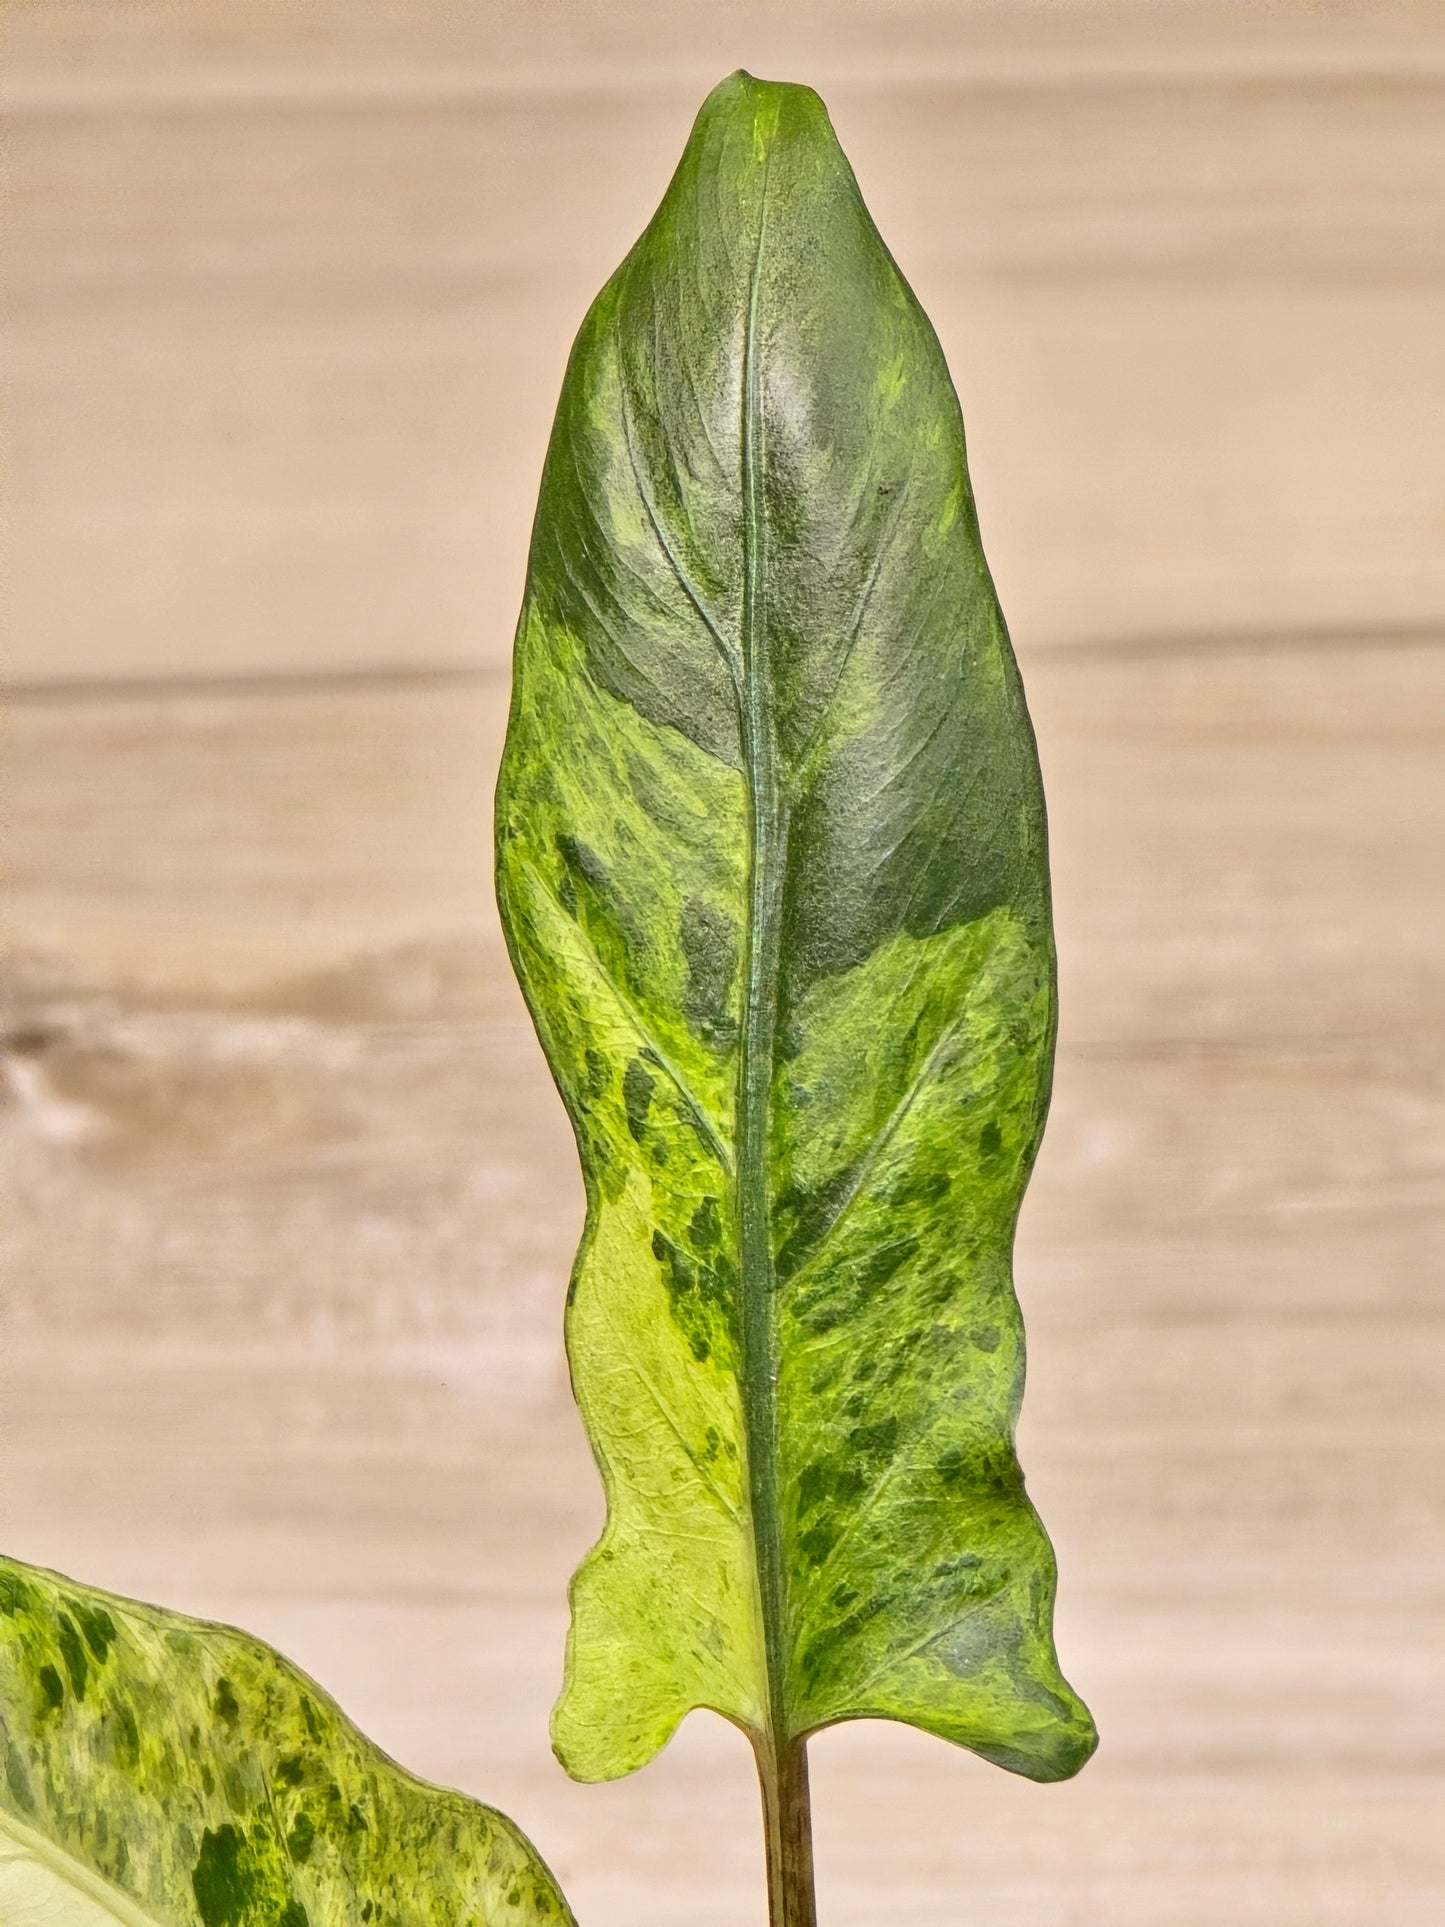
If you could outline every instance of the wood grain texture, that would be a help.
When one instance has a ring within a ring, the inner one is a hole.
[[[1431,623],[1445,614],[1445,446],[1430,425],[1445,405],[1445,16],[1432,0],[1288,7],[962,0],[719,4],[478,5],[466,0],[323,0],[323,4],[35,0],[5,10],[11,673],[32,678],[501,661],[511,635],[545,438],[572,332],[661,195],[702,95],[734,66],[820,89],[881,229],[943,338],[962,393],[990,558],[1021,641]]]
[[[1440,436],[1441,16],[1434,6],[1151,10],[923,8],[721,10],[706,36],[680,10],[343,6],[243,10],[44,4],[9,10],[12,668],[76,687],[21,694],[5,727],[6,972],[0,1526],[6,1552],[191,1611],[237,1619],[295,1656],[398,1758],[500,1804],[537,1840],[587,1927],[737,1927],[763,1918],[755,1791],[743,1742],[702,1717],[632,1781],[574,1788],[546,1750],[571,1568],[598,1528],[601,1499],[564,1376],[559,1312],[582,1203],[566,1126],[508,975],[488,890],[488,815],[529,507],[570,329],[653,201],[702,90],[738,60],[818,82],[960,375],[986,536],[1019,644],[1050,802],[1064,1001],[1059,1084],[1017,1259],[1032,1365],[1022,1447],[1063,1568],[1058,1644],[1105,1737],[1078,1782],[1036,1789],[901,1728],[840,1729],[813,1747],[821,1912],[829,1927],[986,1918],[1014,1927],[1432,1927],[1445,1911],[1441,1219],[1444,1189],[1445,590]],[[470,664],[465,676],[211,686],[216,673]],[[188,679],[170,688],[86,686],[160,672]]]

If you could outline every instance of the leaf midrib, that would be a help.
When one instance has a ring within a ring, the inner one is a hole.
[[[758,319],[776,105],[770,102],[755,245],[744,324],[740,434],[743,570],[740,651],[742,678],[740,721],[748,803],[749,889],[746,925],[744,1008],[738,1067],[736,1192],[742,1309],[742,1400],[750,1505],[763,1637],[768,1738],[775,1753],[790,1741],[787,1698],[785,1574],[777,1481],[776,1341],[774,1322],[775,1276],[771,1244],[769,1167],[772,1075],[777,1014],[781,895],[787,829],[777,776],[777,750],[764,661],[759,661],[766,637],[766,544],[761,482],[762,421],[758,361]]]

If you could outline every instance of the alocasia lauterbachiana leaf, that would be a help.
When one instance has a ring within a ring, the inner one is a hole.
[[[266,1927],[566,1927],[573,1919],[536,1851],[504,1816],[461,1795],[414,1780],[365,1739],[321,1690],[273,1650],[241,1632],[102,1593],[38,1569],[0,1558],[0,1922],[6,1927]]]
[[[817,95],[737,74],[707,100],[661,209],[587,316],[566,374],[535,526],[497,815],[500,902],[516,965],[578,1138],[589,1207],[567,1318],[574,1383],[607,1485],[607,1529],[576,1577],[566,1683],[553,1723],[558,1753],[577,1777],[613,1777],[647,1761],[690,1707],[718,1709],[775,1757],[812,1730],[860,1715],[906,1719],[1038,1780],[1071,1775],[1095,1744],[1090,1716],[1059,1673],[1052,1642],[1053,1556],[1014,1457],[1024,1346],[1010,1269],[1015,1222],[1047,1108],[1055,1009],[1044,812],[1031,726],[978,536],[958,406],[935,335],[876,232]]]

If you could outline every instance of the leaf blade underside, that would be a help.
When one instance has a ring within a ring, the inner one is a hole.
[[[0,1922],[5,1927],[269,1927],[358,1927],[399,1920],[421,1927],[571,1927],[572,1917],[535,1849],[507,1818],[461,1794],[413,1779],[363,1736],[318,1687],[272,1649],[243,1632],[96,1591],[46,1571],[0,1557]]]
[[[935,336],[875,231],[816,94],[736,74],[707,100],[659,213],[590,311],[569,361],[535,526],[497,810],[499,900],[514,962],[578,1139],[589,1205],[567,1313],[573,1380],[608,1492],[608,1526],[575,1578],[566,1683],[553,1722],[559,1756],[578,1778],[608,1778],[644,1763],[692,1706],[711,1706],[775,1749],[837,1719],[905,1718],[1037,1779],[1073,1773],[1094,1747],[1092,1721],[1059,1673],[1052,1646],[1053,1558],[1012,1449],[1024,1351],[1010,1268],[1014,1225],[1046,1110],[1055,1027],[1043,794],[1018,676],[978,540],[958,407]]]

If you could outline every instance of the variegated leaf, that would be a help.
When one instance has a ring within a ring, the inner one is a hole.
[[[1053,1556],[1014,1457],[1024,1344],[1010,1269],[1015,1223],[1046,1110],[1055,1026],[1044,804],[1021,686],[979,542],[958,406],[935,335],[875,231],[816,94],[738,74],[709,97],[659,212],[592,308],[572,353],[548,455],[516,648],[515,691],[496,813],[500,902],[517,969],[578,1138],[589,1207],[567,1315],[573,1379],[606,1484],[608,1525],[574,1581],[572,1636],[553,1738],[574,1775],[606,1778],[644,1763],[690,1707],[717,1708],[773,1753],[827,1723],[870,1714],[908,1720],[1040,1780],[1074,1773],[1095,1744],[1089,1715],[1059,1673],[1052,1644]]]
[[[571,1916],[550,1874],[520,1831],[493,1809],[410,1777],[360,1734],[323,1692],[273,1650],[244,1633],[99,1592],[45,1571],[0,1558],[0,1927],[311,1927],[565,1927]]]

